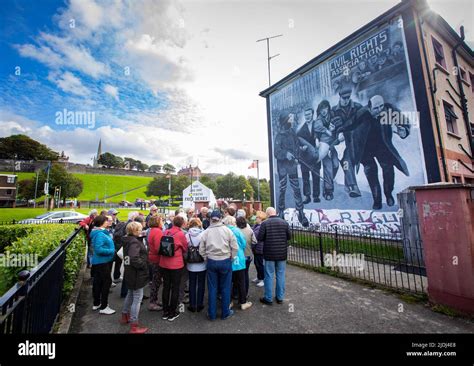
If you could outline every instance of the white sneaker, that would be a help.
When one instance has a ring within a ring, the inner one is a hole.
[[[117,283],[112,282],[111,287],[112,288],[116,287],[117,285]]]
[[[252,302],[246,302],[246,303],[241,305],[241,310],[245,310],[251,307],[252,306]]]
[[[100,307],[100,305],[96,306],[93,306],[92,309],[94,311],[98,310]]]
[[[259,281],[259,279],[257,278],[255,278],[250,282],[254,283],[258,283]]]
[[[231,301],[229,305],[229,309],[232,309],[234,304],[233,305],[233,301]]]
[[[255,285],[258,287],[264,287],[264,281],[262,280],[260,281]]]
[[[116,311],[112,309],[108,306],[106,308],[99,311],[100,314],[110,315],[115,313]]]

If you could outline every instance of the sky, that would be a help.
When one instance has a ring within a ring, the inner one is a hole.
[[[256,40],[269,36],[284,34],[270,42],[270,55],[280,54],[271,60],[271,79],[273,84],[399,2],[390,0],[366,1],[280,1],[258,0],[247,1],[151,0],[3,0],[0,9],[0,137],[21,133],[31,137],[59,152],[64,151],[73,163],[91,164],[101,138],[103,151],[140,160],[150,165],[170,163],[179,169],[190,164],[198,165],[204,173],[225,173],[232,171],[238,174],[256,176],[256,169],[247,169],[253,160],[260,160],[260,177],[269,178],[266,107],[264,98],[258,95],[268,84],[266,43]],[[474,1],[455,0],[451,1],[428,1],[431,8],[446,19],[456,31],[463,23],[468,43],[474,45]]]

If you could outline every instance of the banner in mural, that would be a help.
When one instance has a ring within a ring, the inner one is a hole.
[[[270,125],[272,140],[273,183],[275,204],[279,212],[289,221],[304,226],[321,224],[321,217],[330,224],[385,226],[396,232],[399,228],[398,222],[393,221],[398,209],[396,194],[408,186],[424,184],[426,180],[423,151],[419,129],[419,121],[412,84],[401,18],[398,18],[319,64],[306,73],[270,95]]]

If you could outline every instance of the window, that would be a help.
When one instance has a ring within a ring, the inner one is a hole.
[[[445,60],[443,47],[441,43],[434,38],[432,36],[432,41],[435,57],[436,63],[440,65],[445,69],[447,68]]]
[[[6,194],[8,195],[12,195],[12,189],[7,189]]]
[[[445,101],[443,101],[446,123],[448,132],[455,134],[457,134],[458,133],[457,128],[457,120],[458,118],[454,111],[453,106],[448,103]]]
[[[474,94],[474,74],[473,74],[469,72],[470,80],[471,88],[471,90]]]
[[[455,183],[462,183],[461,178],[461,177],[456,176],[452,176],[452,182]]]
[[[459,67],[460,71],[460,75],[462,80],[467,82],[468,81],[467,79],[467,75],[465,70],[461,67]]]
[[[15,176],[7,176],[7,183],[12,184],[16,183],[15,182]]]

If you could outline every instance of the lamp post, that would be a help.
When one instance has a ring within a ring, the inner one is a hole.
[[[171,207],[171,174],[170,174],[165,177],[169,178],[169,187],[168,185],[169,191],[169,207]]]

